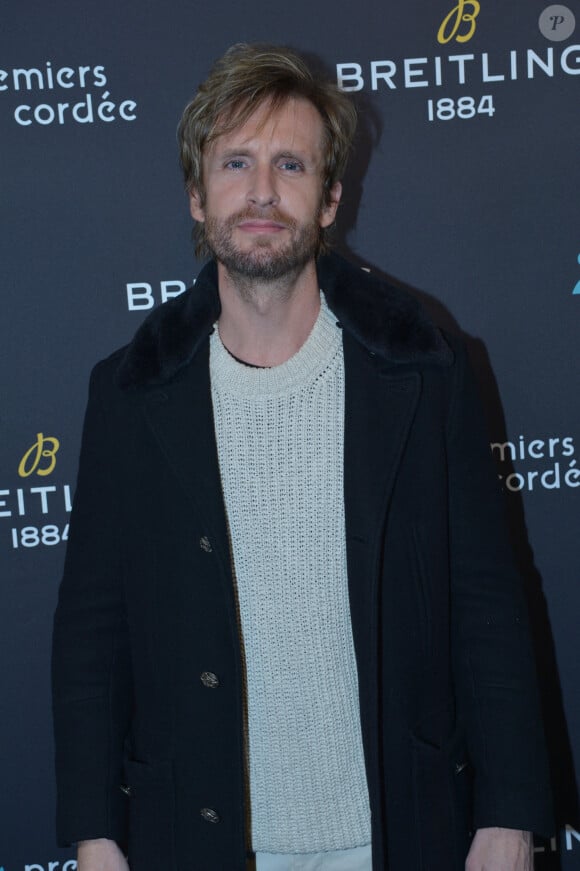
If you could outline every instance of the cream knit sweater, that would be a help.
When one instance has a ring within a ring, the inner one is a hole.
[[[246,675],[247,741],[252,847],[256,851],[295,853],[345,849],[370,843],[370,813],[362,747],[356,666],[352,635],[347,584],[343,488],[344,377],[341,332],[322,298],[320,313],[307,341],[292,359],[271,369],[252,368],[236,361],[222,345],[217,328],[210,340],[210,368],[213,406],[221,476],[230,534]]]

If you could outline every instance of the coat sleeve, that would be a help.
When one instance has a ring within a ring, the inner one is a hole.
[[[517,570],[508,537],[504,503],[492,457],[476,386],[463,346],[456,346],[455,380],[448,422],[448,454],[450,522],[452,651],[457,705],[474,771],[474,828],[496,826],[533,831],[548,836],[553,832],[549,776],[528,616],[522,580]]]
[[[109,431],[99,397],[99,365],[92,374],[84,427],[77,485],[70,525],[70,532],[64,571],[54,623],[52,670],[57,787],[57,833],[59,844],[66,845],[85,839],[108,837],[124,845],[126,840],[124,795],[121,789],[123,746],[128,732],[132,701],[132,689],[128,632],[122,589],[122,555],[118,503],[112,469],[114,439]]]

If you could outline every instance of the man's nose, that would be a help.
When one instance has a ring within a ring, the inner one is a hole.
[[[276,186],[275,175],[274,169],[270,166],[256,166],[251,177],[251,184],[248,193],[248,201],[253,204],[261,207],[275,205],[279,202],[279,197]]]

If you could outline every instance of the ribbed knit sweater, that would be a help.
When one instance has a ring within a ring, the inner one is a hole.
[[[210,342],[210,375],[220,470],[230,535],[246,676],[247,742],[252,848],[257,851],[296,853],[345,849],[370,843],[370,813],[362,747],[357,676],[348,597],[343,492],[344,374],[341,332],[322,298],[320,313],[308,339],[292,359],[274,368],[254,368],[239,362],[225,350],[216,328]]]

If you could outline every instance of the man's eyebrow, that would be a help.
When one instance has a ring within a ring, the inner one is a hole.
[[[306,166],[311,166],[315,167],[320,163],[318,155],[305,152],[299,149],[295,150],[288,150],[286,149],[277,153],[275,160],[284,159],[288,159],[300,162]]]
[[[229,147],[223,150],[215,149],[215,155],[221,159],[231,157],[235,157],[242,156],[242,157],[251,155],[251,150],[246,147],[234,148]]]

